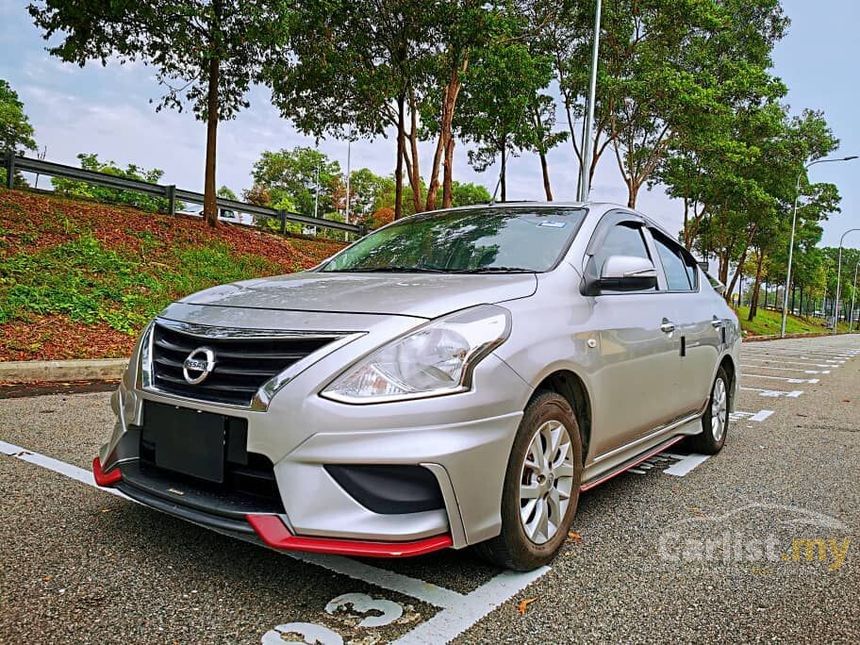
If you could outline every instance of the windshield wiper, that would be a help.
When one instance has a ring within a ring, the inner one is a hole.
[[[486,273],[533,273],[536,271],[520,267],[496,266],[486,266],[472,269],[465,269],[453,271],[455,273],[475,274]]]
[[[359,267],[344,269],[338,269],[326,271],[327,272],[371,273],[448,273],[444,269],[428,267],[385,266],[387,267]]]

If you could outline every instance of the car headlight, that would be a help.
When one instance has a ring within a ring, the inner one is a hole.
[[[510,332],[510,313],[505,309],[495,305],[482,305],[445,316],[391,342],[362,359],[339,376],[320,393],[324,397],[347,403],[375,403],[449,394],[469,390],[472,370],[477,363],[507,338]]]

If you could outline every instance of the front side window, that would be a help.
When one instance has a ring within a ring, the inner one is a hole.
[[[690,291],[694,288],[688,268],[687,263],[680,251],[673,248],[668,244],[658,235],[654,235],[654,242],[663,267],[667,282],[668,289],[672,291]]]
[[[618,255],[640,257],[650,259],[645,241],[642,235],[641,227],[622,223],[612,227],[601,246],[593,256],[598,275],[602,273],[604,263],[609,257]]]
[[[498,273],[541,272],[553,269],[569,246],[587,211],[580,208],[497,207],[446,211],[416,216],[386,227],[360,240],[337,255],[321,268],[321,272],[381,272]]]

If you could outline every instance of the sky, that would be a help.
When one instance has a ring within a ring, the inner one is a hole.
[[[76,165],[78,152],[98,153],[100,159],[164,170],[163,182],[191,190],[202,190],[206,127],[189,113],[153,109],[162,92],[152,69],[138,63],[129,65],[91,63],[83,69],[48,56],[41,35],[27,13],[25,0],[0,0],[0,75],[17,91],[34,128],[38,146],[47,148],[46,160]],[[786,100],[795,114],[806,108],[821,110],[841,143],[836,156],[860,154],[860,129],[856,123],[860,110],[860,43],[856,30],[860,22],[859,0],[783,0],[783,7],[793,24],[774,52],[774,71],[790,88]],[[253,88],[249,96],[251,107],[219,127],[217,185],[227,185],[238,193],[249,186],[251,167],[262,151],[317,143],[301,135],[271,106],[266,88]],[[819,165],[811,170],[811,180],[835,182],[842,196],[841,211],[824,224],[823,245],[837,246],[843,231],[860,226],[860,160],[852,162]],[[508,199],[544,199],[538,157],[526,154],[511,161],[508,170]],[[578,168],[568,141],[549,153],[549,165],[555,200],[574,200]],[[391,174],[395,160],[395,141],[391,138],[353,143],[351,153],[352,169],[367,167],[379,174]],[[672,231],[681,230],[682,205],[658,187],[640,192],[637,207]],[[612,155],[606,154],[598,167],[590,197],[595,200],[626,203],[626,191]],[[456,147],[455,179],[482,183],[492,192],[497,180],[496,168],[477,174],[468,165],[464,144]],[[347,143],[323,140],[318,147],[346,168]],[[422,170],[430,166],[432,150],[429,143],[422,148]],[[845,245],[860,248],[860,231],[845,238]]]

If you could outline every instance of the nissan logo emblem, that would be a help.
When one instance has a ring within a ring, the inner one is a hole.
[[[215,365],[215,356],[213,350],[207,347],[199,347],[190,353],[183,363],[183,376],[188,383],[194,385],[202,383],[214,369]]]

